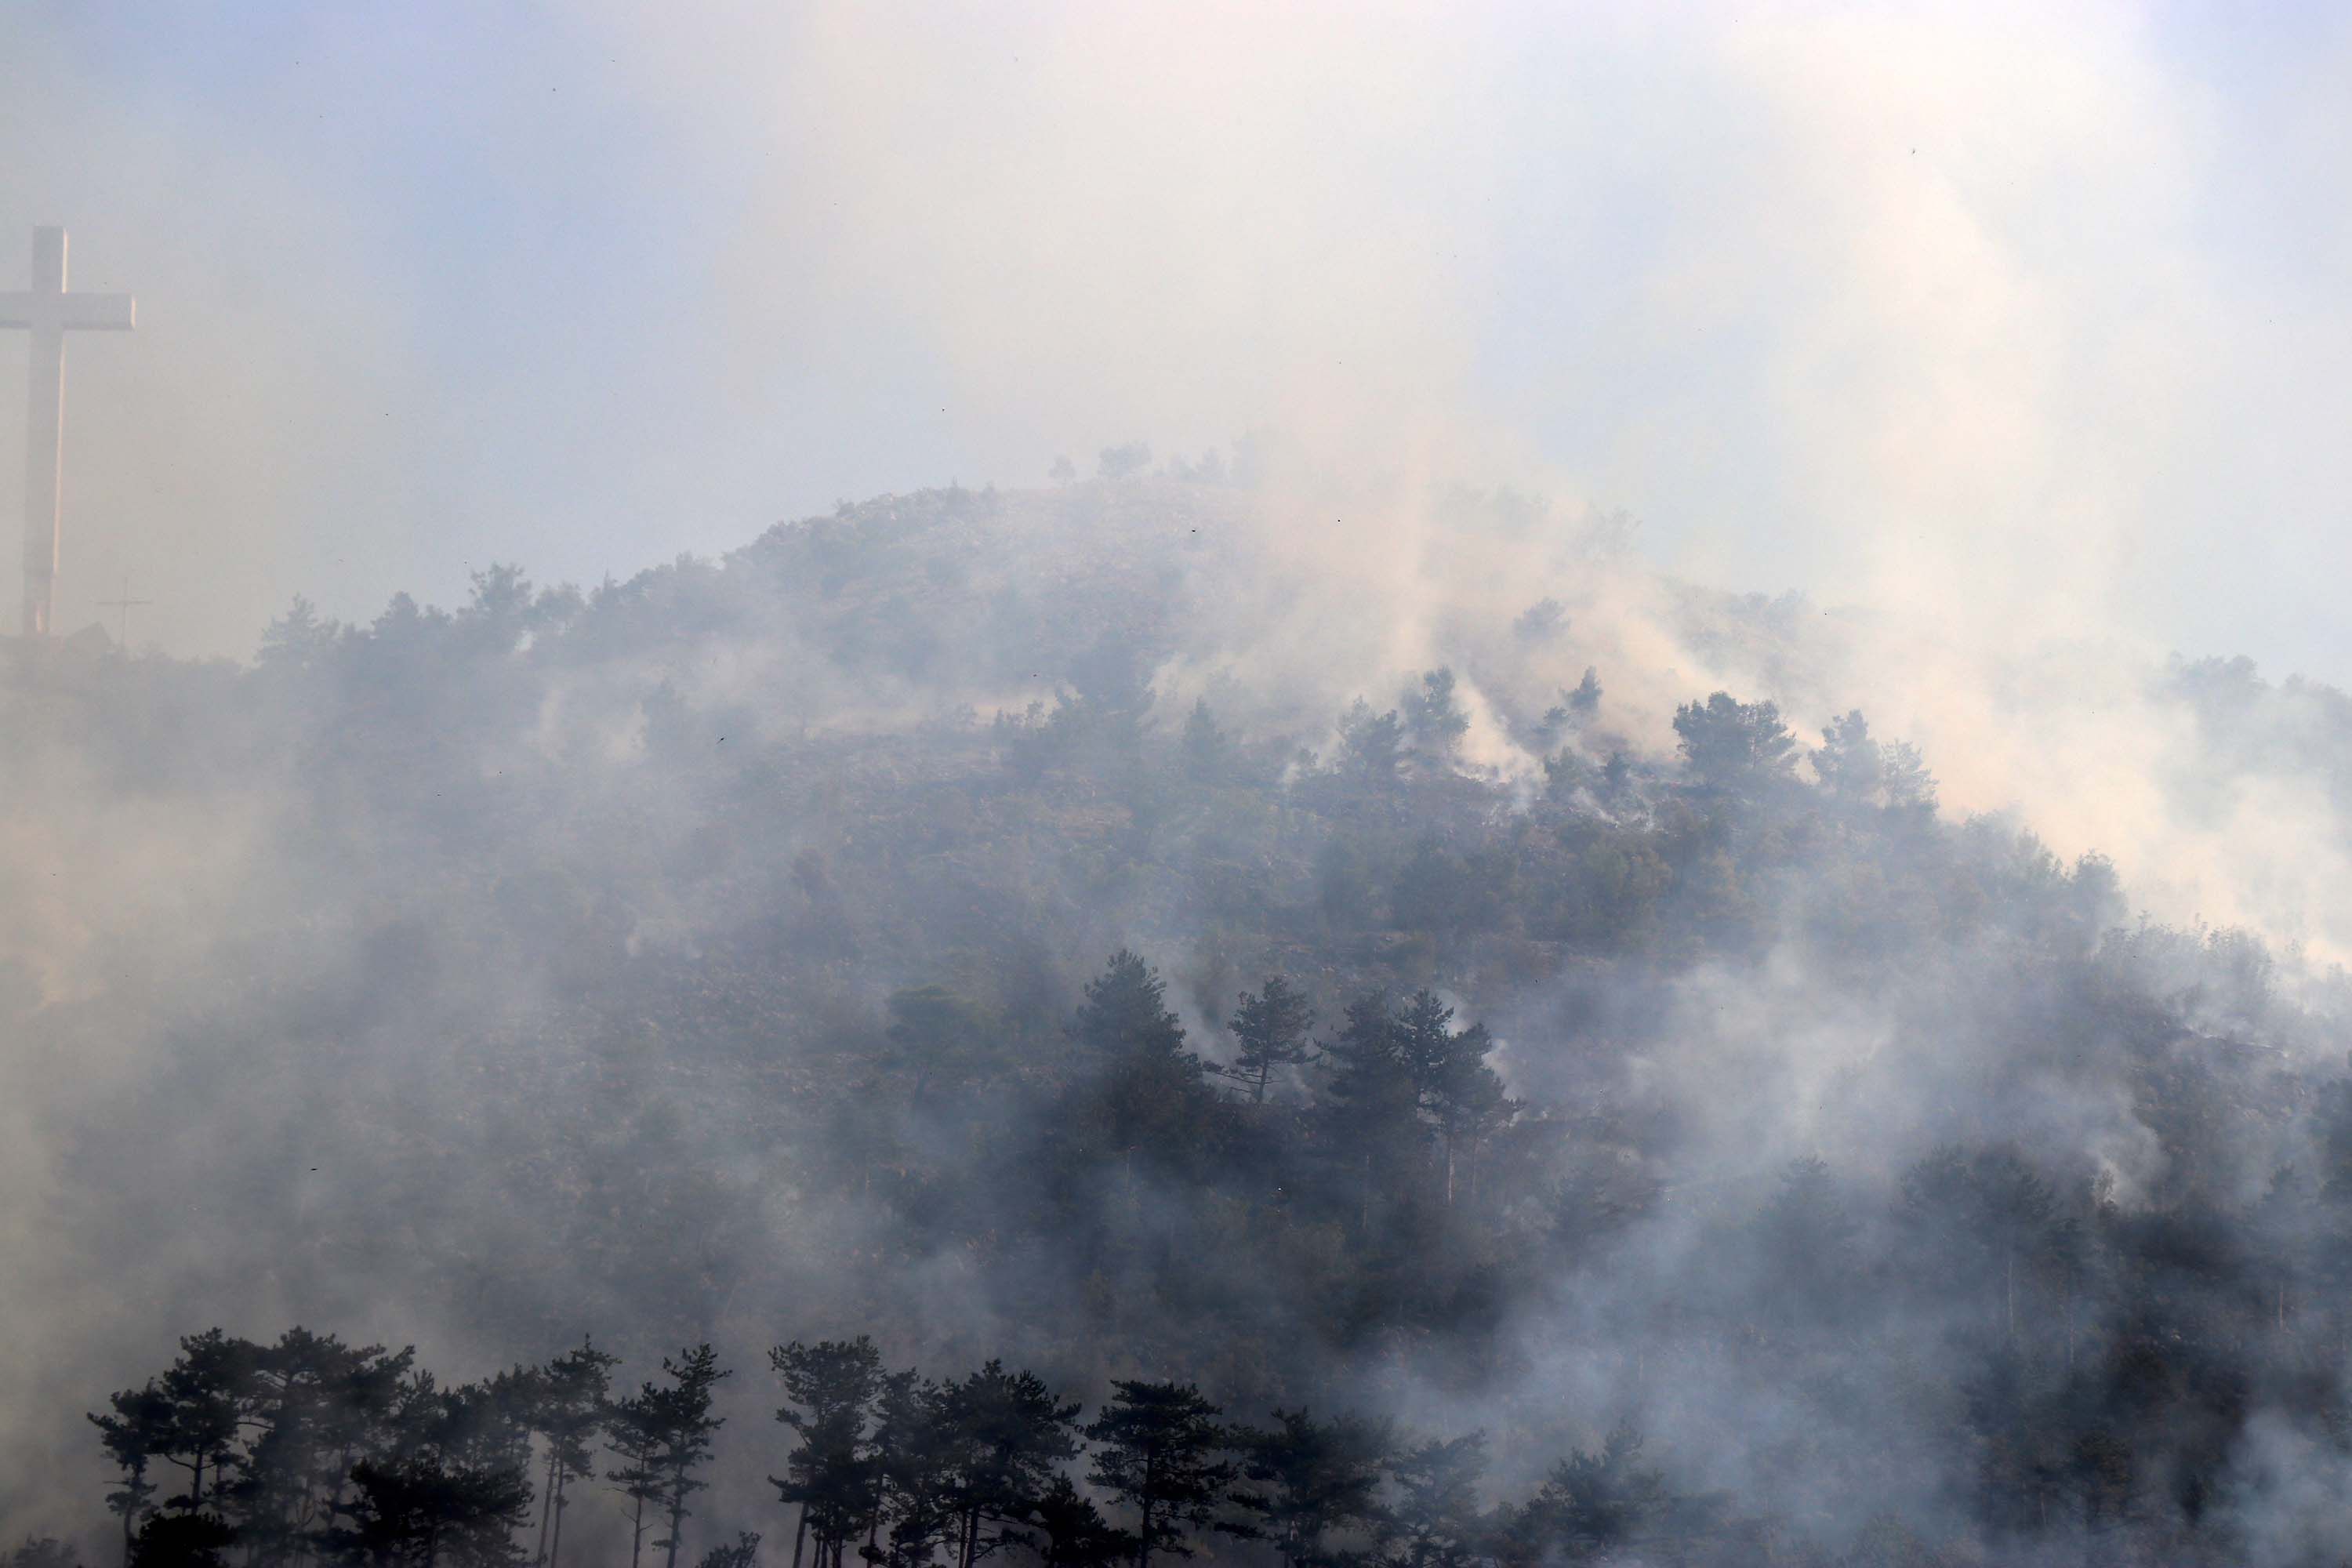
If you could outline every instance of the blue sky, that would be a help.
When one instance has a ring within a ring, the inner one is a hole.
[[[2352,32],[2326,8],[1839,8],[1289,7],[308,5],[12,5],[0,25],[0,237],[55,220],[74,229],[77,282],[140,292],[140,334],[74,344],[63,623],[79,624],[132,572],[148,635],[178,650],[240,652],[295,591],[363,617],[397,587],[446,601],[489,559],[576,581],[730,544],[840,498],[948,481],[1032,483],[1053,458],[1134,437],[1193,450],[1271,423],[1344,465],[1397,463],[1632,510],[1665,563],[1726,585],[1953,616],[1991,635],[2074,626],[2352,680],[2330,588],[2352,569],[2348,265],[2352,248]],[[17,471],[15,354],[0,346],[0,474]]]

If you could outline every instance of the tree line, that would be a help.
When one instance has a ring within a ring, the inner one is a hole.
[[[792,1523],[792,1568],[971,1568],[990,1558],[1063,1568],[1116,1568],[1194,1555],[1209,1539],[1262,1542],[1286,1568],[1501,1568],[1587,1559],[1672,1517],[1699,1518],[1704,1504],[1671,1496],[1632,1428],[1620,1426],[1596,1452],[1572,1451],[1525,1500],[1486,1505],[1485,1433],[1414,1440],[1386,1417],[1276,1409],[1263,1426],[1236,1422],[1191,1382],[1117,1378],[1092,1417],[1035,1373],[992,1360],[961,1378],[890,1369],[870,1337],[780,1345],[769,1352],[785,1435],[772,1486]],[[633,1392],[614,1386],[618,1359],[592,1343],[472,1383],[443,1384],[414,1354],[296,1328],[264,1344],[213,1330],[184,1338],[172,1365],[88,1416],[118,1475],[105,1505],[119,1520],[125,1568],[273,1568],[283,1563],[389,1568],[562,1568],[566,1514],[592,1486],[619,1496],[632,1568],[677,1565],[725,1418],[713,1413],[717,1386],[730,1375],[708,1342],[687,1348]],[[761,1536],[745,1531],[694,1558],[699,1568],[754,1568]],[[72,1555],[51,1540],[20,1547],[14,1568],[69,1568]]]

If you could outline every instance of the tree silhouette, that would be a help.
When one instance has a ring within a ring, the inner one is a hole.
[[[1101,974],[1086,984],[1083,1000],[1073,1019],[1069,1032],[1079,1044],[1112,1058],[1173,1058],[1184,1054],[1185,1033],[1175,1014],[1165,1006],[1165,984],[1140,956],[1123,947],[1112,954]]]
[[[1402,705],[1404,728],[1416,754],[1433,765],[1444,765],[1454,758],[1469,726],[1469,718],[1456,698],[1457,680],[1450,668],[1442,668],[1423,673],[1418,689],[1407,689]]]
[[[1036,1502],[1030,1517],[1042,1540],[1038,1550],[1045,1568],[1107,1568],[1130,1560],[1138,1549],[1136,1538],[1108,1523],[1092,1499],[1079,1493],[1066,1475],[1056,1475]]]
[[[1324,1053],[1332,1072],[1318,1113],[1329,1132],[1329,1145],[1339,1160],[1357,1169],[1360,1179],[1358,1234],[1370,1235],[1375,1185],[1384,1173],[1392,1179],[1416,1158],[1422,1140],[1419,1120],[1420,1092],[1397,1016],[1386,993],[1374,990],[1347,1004],[1342,1027]]]
[[[619,1358],[595,1349],[585,1337],[580,1347],[551,1360],[540,1372],[531,1409],[531,1424],[545,1440],[546,1453],[538,1560],[552,1568],[560,1562],[563,1518],[570,1482],[594,1479],[594,1446],[610,1418],[610,1375]]]
[[[1234,1440],[1242,1456],[1241,1475],[1250,1485],[1234,1490],[1234,1502],[1260,1520],[1260,1531],[1276,1545],[1286,1568],[1328,1568],[1325,1538],[1332,1531],[1371,1525],[1382,1519],[1381,1476],[1395,1443],[1391,1427],[1384,1422],[1348,1415],[1318,1422],[1304,1408],[1295,1411],[1276,1410],[1271,1428],[1237,1430]]]
[[[866,1453],[867,1425],[883,1380],[879,1353],[869,1339],[861,1336],[850,1342],[794,1342],[771,1350],[770,1364],[782,1384],[785,1401],[775,1417],[801,1439],[786,1457],[783,1477],[769,1477],[783,1502],[798,1506],[793,1565],[800,1568],[803,1536],[814,1541],[818,1568],[839,1568],[843,1546],[866,1518],[871,1492]]]
[[[1271,975],[1257,994],[1243,993],[1230,1025],[1240,1046],[1233,1071],[1250,1086],[1253,1103],[1264,1103],[1271,1073],[1278,1067],[1301,1065],[1313,1058],[1308,1036],[1317,1016],[1308,1001],[1280,975]]]
[[[1008,1530],[1031,1517],[1064,1462],[1076,1457],[1080,1449],[1076,1428],[1080,1404],[1061,1402],[1034,1373],[1008,1373],[1000,1361],[992,1360],[980,1370],[942,1390],[938,1405],[939,1417],[958,1460],[952,1495],[962,1518],[957,1568],[971,1568],[977,1558],[994,1550]]]
[[[960,1546],[965,1540],[960,1468],[970,1459],[945,1410],[948,1389],[909,1370],[883,1374],[874,1399],[872,1428],[859,1468],[857,1485],[869,1513],[866,1555],[881,1568],[926,1568],[942,1547]],[[886,1519],[890,1528],[878,1546],[877,1537]]]
[[[513,1533],[528,1522],[533,1492],[529,1479],[530,1437],[522,1387],[509,1377],[446,1388],[421,1372],[399,1388],[381,1447],[351,1468],[351,1490],[331,1507],[338,1522],[318,1533],[322,1552],[331,1560],[355,1565],[417,1564],[421,1568],[514,1568],[526,1560]]]
[[[1088,1479],[1136,1512],[1135,1561],[1138,1568],[1147,1568],[1153,1552],[1192,1556],[1192,1536],[1214,1521],[1238,1472],[1230,1462],[1216,1457],[1231,1447],[1228,1435],[1219,1421],[1222,1411],[1202,1397],[1196,1386],[1176,1383],[1117,1380],[1114,1396],[1084,1432],[1097,1446]]]
[[[658,1466],[660,1414],[650,1384],[637,1394],[613,1400],[604,1427],[605,1446],[616,1462],[605,1470],[606,1485],[627,1500],[631,1543],[631,1566],[639,1568],[650,1512],[658,1506],[662,1476]]]
[[[1083,1055],[1082,1076],[1066,1100],[1059,1132],[1086,1162],[1118,1160],[1127,1171],[1125,1187],[1132,1194],[1137,1164],[1182,1167],[1199,1158],[1214,1106],[1202,1083],[1205,1064],[1185,1046],[1185,1030],[1165,1002],[1165,983],[1140,957],[1124,947],[1111,956],[1103,973],[1088,984],[1067,1032]]]
[[[714,1453],[712,1439],[725,1420],[709,1414],[715,1385],[732,1373],[719,1368],[712,1347],[707,1342],[684,1350],[677,1361],[663,1358],[661,1371],[670,1381],[667,1387],[646,1383],[638,1395],[636,1419],[647,1440],[643,1468],[649,1500],[662,1513],[667,1533],[652,1544],[666,1551],[665,1568],[676,1568],[690,1499],[709,1485],[698,1473]]]
[[[1360,697],[1342,715],[1339,725],[1343,772],[1360,782],[1378,786],[1395,783],[1405,750],[1405,731],[1395,710],[1377,714]]]
[[[122,1472],[121,1484],[106,1497],[108,1510],[121,1519],[124,1563],[130,1563],[139,1519],[158,1489],[147,1479],[150,1459],[163,1453],[171,1436],[172,1405],[169,1395],[153,1381],[140,1388],[110,1394],[110,1415],[89,1414],[85,1417],[98,1427],[106,1454]]]
[[[238,1436],[241,1410],[257,1352],[248,1342],[233,1339],[216,1328],[181,1340],[181,1356],[161,1377],[159,1386],[168,1405],[164,1446],[156,1451],[166,1461],[189,1472],[188,1490],[166,1500],[166,1505],[191,1513],[203,1510],[207,1500],[205,1481],[209,1472],[215,1492],[226,1484],[226,1465]]]
[[[1486,1462],[1486,1438],[1482,1431],[1454,1438],[1428,1440],[1405,1451],[1391,1462],[1399,1497],[1392,1510],[1401,1568],[1470,1568],[1487,1554],[1491,1523],[1480,1507],[1478,1490]]]
[[[416,1568],[511,1568],[526,1560],[511,1535],[528,1521],[532,1489],[520,1466],[485,1469],[427,1452],[393,1459],[362,1459],[352,1468],[352,1494],[337,1510],[350,1523],[325,1531],[321,1542],[331,1560],[373,1568],[415,1564]]]
[[[1475,1152],[1480,1142],[1514,1121],[1521,1107],[1505,1094],[1499,1076],[1486,1063],[1494,1043],[1484,1023],[1456,1032],[1451,1027],[1454,1011],[1425,989],[1411,998],[1398,1017],[1392,1036],[1414,1089],[1417,1107],[1437,1135],[1443,1151],[1444,1199],[1449,1206],[1454,1202],[1457,1153]]]
[[[1511,1532],[1516,1544],[1514,1558],[1529,1562],[1553,1558],[1572,1562],[1591,1561],[1634,1539],[1638,1531],[1661,1513],[1666,1500],[1661,1477],[1638,1464],[1643,1439],[1630,1427],[1622,1426],[1611,1432],[1600,1452],[1589,1454],[1580,1449],[1553,1467],[1540,1489],[1524,1508]]]
[[[236,1542],[236,1531],[215,1512],[185,1510],[150,1516],[137,1532],[131,1558],[131,1568],[227,1568],[226,1550]]]
[[[1745,704],[1718,690],[1701,703],[1688,703],[1677,709],[1673,721],[1685,763],[1698,781],[1710,789],[1744,792],[1789,776],[1798,760],[1799,745],[1781,722],[1776,704],[1767,701]]]
[[[698,1561],[696,1568],[756,1568],[761,1534],[751,1531],[741,1531],[735,1542],[721,1543],[711,1548]]]

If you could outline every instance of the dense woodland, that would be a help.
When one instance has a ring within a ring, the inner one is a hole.
[[[1247,515],[1235,487],[1197,475],[876,501],[583,594],[485,571],[469,605],[336,626],[298,603],[245,667],[16,649],[6,784],[110,846],[166,890],[113,925],[54,910],[0,986],[25,1060],[80,1065],[40,1113],[36,1154],[74,1175],[37,1213],[41,1278],[114,1282],[29,1330],[48,1364],[5,1422],[18,1474],[0,1488],[24,1568],[66,1563],[513,1563],[1084,1567],[1187,1554],[1282,1568],[1643,1563],[2337,1563],[2352,1524],[2352,1105],[2338,979],[2242,933],[2149,924],[2097,855],[2063,863],[2017,822],[1943,813],[1933,763],[1835,703],[1803,721],[1754,692],[1688,689],[1647,713],[1593,621],[1622,573],[1590,538],[1517,603],[1434,616],[1443,661],[1307,687],[1262,658],[1215,658],[1219,614],[1252,600],[1216,556]],[[2338,786],[2344,699],[2215,663],[2156,675],[2200,732]],[[1767,672],[1801,661],[1787,604],[1687,596],[1684,646],[1747,647]],[[1481,500],[1515,538],[1547,526],[1512,497]]]

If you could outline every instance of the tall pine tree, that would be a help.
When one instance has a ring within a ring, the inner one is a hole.
[[[1221,1457],[1232,1445],[1218,1407],[1207,1401],[1192,1384],[1121,1379],[1114,1384],[1115,1395],[1085,1431],[1097,1445],[1090,1479],[1136,1513],[1135,1556],[1136,1568],[1147,1568],[1154,1552],[1192,1556],[1193,1535],[1214,1521],[1236,1477],[1235,1466]]]

